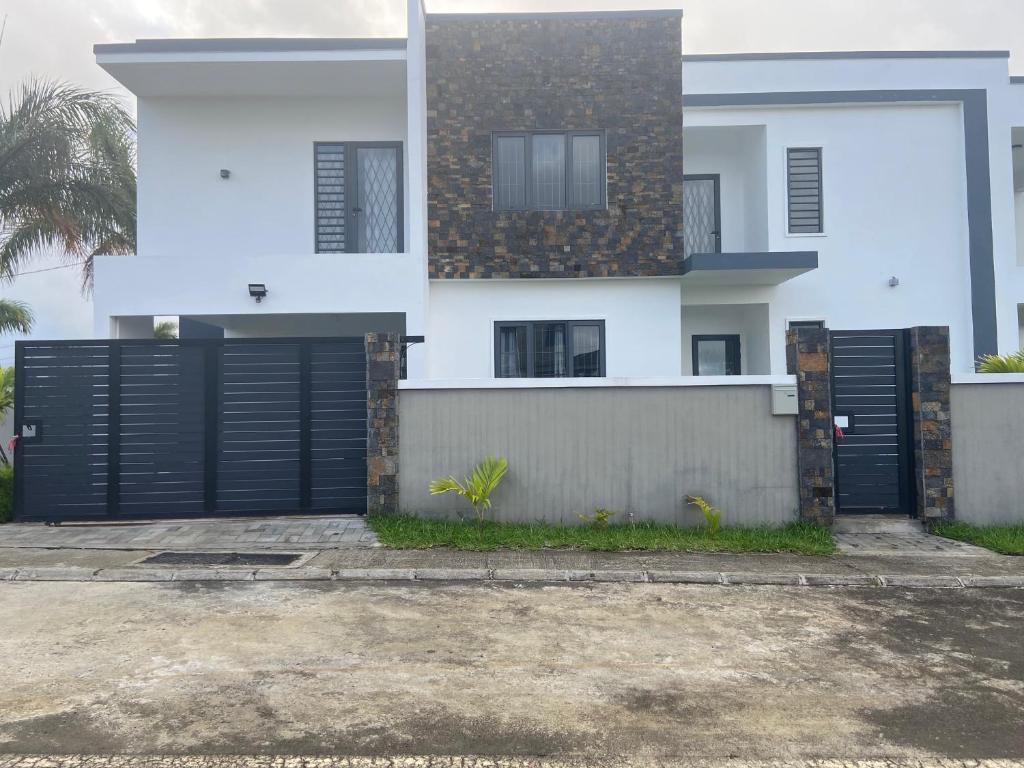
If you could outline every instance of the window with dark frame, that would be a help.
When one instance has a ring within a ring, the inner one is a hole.
[[[314,182],[315,252],[320,253],[397,253],[403,251],[403,186],[402,147],[400,142],[316,142],[314,146]]]
[[[823,234],[823,204],[822,151],[821,147],[792,147],[787,150],[788,233],[793,234]]]
[[[604,208],[606,204],[606,154],[604,133],[599,131],[526,131],[522,132],[498,132],[493,134],[492,147],[493,203],[495,210],[587,210]]]
[[[741,375],[740,338],[739,334],[718,334],[716,335],[693,335],[692,340],[692,373],[696,376],[723,375]]]
[[[787,326],[788,329],[804,328],[821,329],[825,328],[825,320],[794,320],[792,321],[788,321]]]
[[[503,321],[495,323],[495,378],[520,378],[601,377],[605,375],[605,328],[603,319],[577,321]]]

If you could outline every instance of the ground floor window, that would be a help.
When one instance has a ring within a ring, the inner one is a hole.
[[[504,321],[495,323],[495,377],[502,378],[600,377],[605,375],[605,329],[603,320],[584,320],[580,321]]]
[[[741,371],[740,346],[740,335],[693,335],[692,340],[692,365],[694,375],[702,376],[721,375],[740,375]]]

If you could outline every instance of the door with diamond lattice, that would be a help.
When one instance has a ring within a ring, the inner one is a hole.
[[[401,175],[400,149],[396,146],[372,146],[360,145],[355,148],[356,158],[355,200],[354,219],[357,242],[356,252],[365,253],[396,253],[401,251]]]
[[[683,208],[683,226],[684,256],[688,257],[695,253],[721,253],[720,190],[720,176],[716,174],[684,175]]]

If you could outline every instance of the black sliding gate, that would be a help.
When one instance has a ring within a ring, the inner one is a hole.
[[[836,490],[837,513],[880,513],[909,514],[913,513],[912,450],[911,440],[912,428],[909,401],[909,365],[906,350],[906,331],[902,330],[831,331],[833,414],[844,435],[835,442]]]
[[[183,517],[207,515],[366,512],[367,421],[366,356],[364,339],[193,339],[177,341],[128,340],[17,342],[15,430],[20,436],[15,455],[15,516],[23,521],[55,521]]]

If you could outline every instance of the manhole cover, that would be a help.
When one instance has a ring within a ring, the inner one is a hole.
[[[166,565],[221,566],[280,566],[292,564],[302,557],[302,554],[280,553],[197,552],[162,552],[140,561],[145,564]]]

